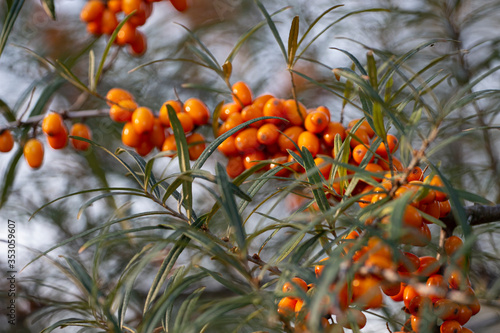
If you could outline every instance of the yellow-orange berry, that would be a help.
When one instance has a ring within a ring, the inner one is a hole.
[[[42,130],[46,135],[51,136],[55,136],[60,134],[64,132],[65,128],[63,120],[60,114],[56,113],[51,113],[44,117],[42,124]]]
[[[86,125],[82,123],[76,123],[71,127],[70,134],[72,136],[76,136],[84,138],[88,140],[91,140],[91,132],[90,128]],[[90,145],[89,143],[78,139],[72,138],[70,139],[71,143],[73,147],[77,150],[81,150],[83,151],[88,149]]]
[[[184,110],[192,119],[194,124],[200,126],[198,125],[203,125],[207,123],[209,119],[210,115],[208,107],[200,100],[196,98],[191,98],[186,100],[184,104]]]
[[[111,35],[118,25],[118,21],[116,17],[115,13],[114,13],[108,9],[105,9],[102,14],[101,23],[101,29],[102,33],[109,35]]]
[[[139,107],[133,112],[132,117],[132,122],[134,127],[135,133],[142,134],[150,132],[153,128],[154,124],[154,116],[152,112],[149,108],[145,107]]]
[[[92,0],[87,2],[83,8],[80,13],[80,17],[82,21],[87,22],[95,21],[96,20],[100,19],[106,7],[104,3],[102,1],[98,0]]]
[[[12,134],[10,130],[4,130],[0,135],[0,152],[8,152],[12,149],[14,144],[14,140]]]
[[[327,127],[329,123],[328,119],[325,113],[320,111],[314,111],[310,113],[309,113],[305,119],[304,125],[306,129],[307,130],[312,133],[320,133],[324,131]]]
[[[120,29],[117,34],[115,41],[118,45],[122,45],[129,44],[133,43],[136,37],[136,26],[133,25],[128,21],[124,23],[124,24]]]
[[[124,126],[122,132],[122,140],[123,144],[127,145],[127,146],[135,148],[136,147],[141,143],[142,139],[141,140],[141,135],[135,132],[132,122],[127,122]]]
[[[243,157],[239,155],[235,156],[229,157],[228,162],[226,166],[226,171],[229,177],[234,178],[235,178],[245,171],[245,167],[244,164]]]
[[[47,141],[50,146],[54,149],[60,149],[64,148],[67,144],[68,138],[68,134],[67,129],[63,126],[63,131],[57,135],[47,136]]]
[[[342,141],[346,138],[346,133],[345,129],[340,122],[329,122],[327,126],[323,132],[323,141],[329,146],[333,146],[334,144],[335,137],[338,133]]]
[[[174,156],[177,150],[177,146],[176,142],[175,137],[174,135],[171,135],[167,136],[162,146],[162,151],[164,152],[168,152],[170,153],[166,155],[170,157]]]
[[[162,125],[159,119],[155,117],[153,128],[151,132],[149,137],[149,141],[153,144],[154,147],[156,147],[161,150],[161,149],[166,137],[165,134],[165,130]]]
[[[131,93],[123,89],[119,88],[111,88],[106,95],[107,103],[110,107],[113,105],[125,100],[134,100],[134,99]]]
[[[170,122],[168,114],[168,106],[170,105],[178,115],[182,110],[182,106],[180,102],[176,100],[166,100],[168,101],[164,102],[160,110],[159,114],[159,118],[161,122],[164,126],[170,126]]]
[[[288,148],[289,149],[292,150],[296,150],[294,143],[297,144],[300,134],[305,131],[304,130],[301,126],[294,126],[287,128],[280,136],[279,134],[278,143],[282,151],[286,152]]]
[[[297,144],[301,150],[304,147],[306,147],[312,155],[314,157],[318,153],[320,146],[320,142],[317,136],[314,134],[308,131],[303,131],[299,136],[297,142]]]
[[[223,105],[220,114],[220,118],[222,121],[226,121],[229,116],[234,113],[238,113],[241,111],[241,107],[239,103],[228,103]]]
[[[278,140],[280,134],[277,127],[273,124],[269,123],[263,125],[258,129],[257,134],[257,140],[262,144],[267,145],[271,145],[275,144]]]
[[[248,152],[258,148],[259,144],[258,140],[257,139],[257,129],[255,128],[247,128],[239,133],[236,137],[235,141],[236,147],[239,151],[244,152]]]
[[[258,162],[266,159],[266,155],[261,151],[253,151],[246,153],[243,157],[243,161],[245,168],[245,169],[249,169],[258,163]]]
[[[251,90],[246,83],[240,81],[233,84],[232,87],[233,99],[235,103],[238,103],[244,106],[250,105],[252,103],[253,97]]]
[[[147,48],[147,39],[145,35],[145,34],[138,30],[137,29],[134,38],[130,43],[128,49],[130,54],[134,56],[141,56],[146,52]]]
[[[190,117],[186,112],[182,112],[178,114],[177,115],[178,119],[181,124],[182,127],[184,132],[186,133],[191,132],[194,128],[194,123],[192,117]]]
[[[190,160],[196,160],[202,154],[205,149],[205,139],[202,134],[196,133],[194,133],[187,137],[186,136],[186,141],[187,141]]]
[[[247,105],[249,106],[244,107],[242,111],[241,110],[241,115],[244,122],[246,122],[263,116],[263,114],[262,109],[260,109],[252,105]],[[263,120],[259,120],[261,121],[254,122],[249,125],[252,127],[258,128],[261,127],[264,122]]]
[[[304,105],[300,102],[294,100],[294,99],[290,99],[283,102],[285,118],[289,120],[289,124],[293,126],[299,126],[303,124],[305,119],[307,115],[307,110]]]
[[[123,100],[119,102],[117,103],[119,104],[113,104],[110,108],[109,114],[111,119],[114,121],[119,122],[126,122],[131,121],[133,112],[137,108],[137,104],[132,100]]]
[[[140,8],[142,0],[122,0],[122,11],[123,11],[126,16],[134,11],[138,11]]]
[[[239,152],[237,148],[236,149],[235,138],[234,136],[230,136],[225,140],[218,146],[218,150],[224,154],[226,156],[231,156],[239,154]]]
[[[283,101],[277,98],[270,98],[265,104],[263,108],[263,112],[264,116],[269,117],[277,117],[286,118],[285,115],[285,109]],[[283,121],[279,119],[266,119],[266,123],[271,123],[277,125],[283,123]]]
[[[25,145],[23,149],[24,156],[27,162],[30,167],[35,169],[41,166],[43,161],[44,151],[42,143],[38,139],[33,138],[28,140]]]

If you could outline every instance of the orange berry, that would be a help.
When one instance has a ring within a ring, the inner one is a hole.
[[[176,10],[181,11],[181,12],[186,10],[188,8],[187,1],[188,0],[170,0],[171,4],[173,5]]]
[[[191,160],[197,160],[201,154],[202,154],[206,147],[205,143],[205,139],[202,134],[196,133],[194,133],[187,137],[186,136],[186,140],[189,148],[188,148],[190,159]]]
[[[28,164],[31,168],[35,169],[39,168],[42,164],[44,155],[44,151],[42,143],[38,139],[33,138],[28,140],[24,146],[23,151],[24,156]]]
[[[317,136],[314,134],[308,131],[303,131],[299,136],[297,140],[297,144],[301,150],[304,146],[305,147],[309,150],[313,157],[318,153],[320,146],[320,142]]]
[[[67,130],[64,126],[63,128],[63,132],[60,133],[56,135],[48,136],[47,137],[47,141],[51,148],[56,149],[61,149],[65,147],[66,147],[68,140],[68,134]]]
[[[128,21],[124,23],[124,24],[120,29],[117,34],[115,41],[118,45],[121,45],[130,44],[134,42],[136,38],[136,30],[137,32],[136,26],[133,25]]]
[[[86,125],[82,123],[76,123],[71,127],[70,134],[72,136],[76,136],[91,140],[91,132],[90,128]],[[71,143],[73,147],[77,150],[81,150],[83,151],[88,149],[90,145],[88,142],[83,141],[73,138],[70,139]]]
[[[114,13],[108,9],[105,9],[102,14],[101,25],[101,29],[102,33],[109,35],[111,35],[118,25],[118,21],[116,17],[115,13]]]
[[[106,95],[107,103],[110,107],[113,105],[125,100],[134,100],[134,99],[131,93],[123,89],[119,88],[111,88]]]
[[[403,256],[401,257],[399,261],[398,272],[401,273],[412,273],[416,271],[420,266],[420,261],[419,257],[412,253],[408,252],[403,252]]]
[[[288,167],[290,167],[290,168],[296,172],[301,173],[305,171],[303,167],[297,162],[295,160],[292,155],[289,155],[287,161],[288,162],[296,162]],[[297,153],[296,151],[293,152]]]
[[[230,115],[234,113],[239,113],[241,110],[241,106],[237,103],[228,103],[223,105],[220,114],[220,119],[224,121],[226,121],[229,116]]]
[[[331,117],[330,110],[325,106],[320,106],[316,108],[316,111],[324,113],[327,118],[327,122],[329,123],[331,119]]]
[[[132,122],[127,122],[124,126],[122,132],[122,143],[126,145],[133,148],[138,147],[142,140],[141,135],[135,132]]]
[[[434,175],[429,184],[432,186],[440,187],[444,187],[444,184],[438,175]],[[439,191],[436,191],[436,200],[439,201],[446,201],[448,198],[447,194],[443,192]],[[430,176],[427,176],[424,181],[424,182],[428,182],[427,181]]]
[[[344,312],[342,312],[337,315],[336,314],[336,319],[337,323],[344,327],[349,329],[353,329],[355,326],[351,324],[356,322],[356,326],[360,329],[364,328],[367,322],[367,319],[363,312],[357,309],[353,308],[349,308]]]
[[[271,157],[272,162],[274,162],[269,165],[270,170],[277,167],[284,163],[286,163],[288,158],[288,154],[280,151],[276,153]],[[281,170],[275,173],[276,178],[277,177],[288,177],[290,172],[287,168],[282,168]]]
[[[136,26],[141,26],[145,24],[147,20],[147,18],[151,15],[152,11],[152,4],[147,2],[142,1],[139,8],[136,12],[136,13],[127,21]]]
[[[375,133],[367,121],[368,120],[364,120],[358,128],[359,129],[363,129],[368,135],[371,139],[373,137]],[[350,122],[349,121],[348,128],[350,129],[356,125],[360,120],[361,119],[355,119]]]
[[[252,104],[253,96],[252,92],[248,85],[244,82],[240,81],[233,84],[232,87],[233,100],[234,102],[239,104],[243,107]]]
[[[244,122],[255,119],[256,118],[262,117],[263,115],[262,109],[260,109],[252,105],[247,105],[249,106],[244,107],[242,111],[241,110],[241,115]],[[264,121],[260,121],[254,122],[249,125],[252,127],[258,128],[263,125]]]
[[[80,13],[80,17],[82,21],[87,22],[95,21],[101,18],[102,15],[106,7],[104,3],[102,1],[96,0],[89,0],[84,6]]]
[[[422,217],[418,210],[414,206],[410,205],[408,205],[405,209],[403,216],[403,223],[404,225],[409,227],[420,228],[422,224]]]
[[[305,128],[310,132],[315,133],[320,133],[324,131],[327,127],[329,123],[327,117],[325,113],[320,111],[313,111],[306,116],[304,124]]]
[[[456,319],[459,312],[460,308],[458,304],[448,299],[444,298],[437,300],[434,304],[434,311],[439,318],[445,321],[448,320],[452,320]]]
[[[342,140],[343,141],[346,137],[346,133],[345,129],[340,122],[329,122],[323,133],[323,141],[329,146],[333,146],[334,144],[335,136],[338,134]]]
[[[285,109],[283,101],[277,98],[270,98],[265,104],[263,108],[263,115],[267,117],[277,117],[286,118],[285,113]],[[266,123],[271,123],[276,125],[284,123],[283,122],[283,121],[279,119],[266,119]]]
[[[87,22],[86,29],[89,34],[96,35],[96,36],[101,35],[101,22],[99,21],[93,21],[88,23]]]
[[[392,166],[394,171],[401,172],[404,170],[403,166],[400,160],[395,157],[392,157]],[[383,169],[384,170],[389,171],[390,169],[390,165],[388,161],[389,159],[386,160],[378,158],[377,164],[381,166]]]
[[[409,313],[416,316],[417,315],[422,312],[429,312],[432,308],[432,301],[427,297],[422,296],[418,295],[413,298],[410,302],[408,309]]]
[[[51,136],[55,136],[59,135],[65,131],[65,129],[64,122],[60,114],[56,113],[50,113],[44,117],[42,124],[42,130],[46,135]]]
[[[196,98],[191,98],[186,100],[184,104],[184,111],[189,114],[192,119],[194,124],[199,126],[202,125],[207,124],[210,116],[209,110],[205,103],[200,100]]]
[[[261,151],[250,151],[252,152],[247,152],[243,157],[243,161],[245,168],[245,169],[249,169],[255,165],[259,162],[263,160],[266,160],[266,154]]]
[[[171,135],[167,136],[162,146],[162,152],[170,152],[165,156],[172,157],[176,154],[177,148],[175,137],[174,135]]]
[[[283,297],[278,304],[278,310],[277,310],[280,315],[286,318],[288,318],[292,317],[295,312],[295,308],[297,301],[296,299],[289,297]]]
[[[286,152],[288,148],[289,149],[292,150],[296,150],[294,143],[297,144],[299,137],[304,130],[302,127],[298,126],[293,126],[288,128],[279,135],[278,142],[279,145],[282,151]]]
[[[291,282],[287,282],[283,285],[282,290],[285,293],[290,293],[295,291],[298,286],[301,290],[302,289],[305,293],[308,289],[307,283],[302,279],[297,277],[293,277]]]
[[[184,132],[185,133],[191,132],[194,128],[194,126],[195,126],[192,118],[185,112],[181,112],[177,114],[177,115],[179,122],[180,122]]]
[[[459,311],[455,320],[461,325],[463,325],[467,323],[468,322],[472,315],[472,311],[468,306],[464,305],[459,305]]]
[[[416,272],[416,275],[421,276],[429,276],[435,274],[439,271],[440,267],[440,263],[439,262],[436,258],[429,256],[423,256],[419,258],[420,260],[420,265]]]
[[[290,125],[295,126],[299,126],[303,124],[305,119],[307,115],[307,110],[304,105],[300,102],[294,100],[294,99],[290,99],[283,102],[285,119],[289,120]]]
[[[235,156],[229,157],[228,162],[226,166],[226,171],[229,177],[234,178],[235,178],[245,171],[245,167],[244,164],[243,157],[239,155]]]
[[[403,301],[406,308],[409,308],[410,304],[410,303],[416,296],[420,296],[420,295],[412,285],[407,285],[404,290],[403,295]]]
[[[126,16],[134,11],[138,11],[140,8],[142,0],[122,0],[122,11],[123,11]]]
[[[382,306],[383,298],[382,293],[379,287],[380,283],[377,278],[370,276],[364,277],[358,277],[353,279],[352,285],[353,301],[358,304],[365,309],[374,308],[378,308]]]
[[[10,130],[4,130],[0,135],[0,152],[8,152],[13,148],[14,144],[14,140],[12,134]]]
[[[170,122],[168,114],[168,105],[169,105],[173,108],[177,115],[178,114],[182,112],[182,106],[180,102],[176,100],[167,100],[167,101],[163,103],[162,107],[160,108],[159,117],[160,120],[163,125],[168,127],[170,126]]]
[[[374,163],[369,163],[365,166],[364,170],[365,170],[369,172],[382,175],[382,173],[385,171],[380,166]],[[380,175],[380,177],[376,176],[372,176],[372,180],[373,179],[378,182],[380,182],[382,179]]]
[[[400,302],[403,301],[404,297],[404,293],[406,286],[406,284],[405,283],[401,283],[399,292],[395,295],[394,296],[390,296],[391,299],[396,302]]]
[[[324,177],[325,179],[329,179],[330,175],[331,167],[332,169],[332,164],[325,161],[323,158],[318,157],[314,159],[314,161],[319,170]]]
[[[422,179],[423,173],[422,169],[419,167],[417,166],[413,168],[407,178],[408,183],[409,182],[414,181],[419,181]]]
[[[355,146],[353,150],[352,151],[352,157],[355,162],[359,165],[360,164],[367,153],[369,149],[365,146],[360,144],[360,145]],[[371,159],[370,157],[369,163],[371,163],[374,161],[374,157],[372,153]]]
[[[116,13],[121,12],[122,10],[122,0],[108,0],[107,5],[108,8],[111,12]]]
[[[132,123],[134,127],[135,133],[142,134],[150,132],[153,129],[155,117],[150,109],[146,107],[139,107],[132,113]]]
[[[433,301],[431,302],[436,302],[437,300],[442,299],[445,297],[448,287],[448,285],[443,276],[443,275],[439,274],[436,274],[432,275],[427,279],[426,286],[431,288],[432,290],[426,295]]]
[[[109,110],[110,117],[113,121],[120,122],[126,122],[131,121],[133,112],[137,108],[137,104],[132,100],[123,100],[121,101],[117,103],[119,104],[113,104],[110,108],[110,112]]]
[[[451,209],[450,201],[448,200],[444,200],[446,201],[441,201],[439,202],[440,212],[440,218],[444,218],[445,217],[450,213]]]
[[[224,133],[244,123],[241,115],[238,111],[238,113],[233,113],[229,115],[227,119],[221,126],[219,130],[219,135]]]
[[[459,322],[458,322],[454,320],[447,320],[442,323],[440,327],[440,333],[461,333],[462,331],[462,327]]]
[[[452,255],[463,246],[463,242],[462,239],[456,236],[451,236],[445,240],[444,247],[445,253],[450,256]]]
[[[130,54],[134,56],[141,56],[146,52],[147,48],[147,39],[145,35],[140,31],[138,30],[137,29],[133,40],[131,41],[128,49]]]
[[[349,134],[353,136],[352,137],[350,143],[351,148],[355,148],[358,144],[363,144],[367,146],[369,145],[369,141],[370,139],[366,131],[361,128],[359,128],[353,133],[349,132]]]
[[[317,278],[319,278],[320,277],[322,272],[324,268],[324,265],[316,265],[315,268],[315,273]],[[330,258],[326,257],[328,258],[324,258],[320,260],[320,262],[328,260]]]
[[[435,201],[432,201],[431,203],[424,205],[421,206],[421,209],[424,213],[429,215],[437,219],[440,217],[440,207],[439,202]],[[427,223],[431,223],[431,222],[427,220],[424,217],[424,222]]]
[[[264,106],[269,99],[273,98],[273,96],[269,94],[264,94],[266,95],[262,95],[256,98],[255,99],[252,103],[252,105],[253,105],[259,109],[263,110]]]
[[[257,140],[262,144],[267,145],[271,145],[275,144],[278,140],[280,134],[277,127],[273,124],[269,123],[263,125],[258,129],[257,134]]]
[[[239,154],[239,152],[237,148],[236,149],[235,138],[234,136],[230,136],[225,140],[218,146],[218,150],[224,154],[226,156],[231,156]]]
[[[147,137],[143,137],[140,143],[135,149],[138,154],[142,156],[146,156],[154,149],[154,145],[153,144]]]
[[[259,147],[259,143],[257,139],[257,129],[255,128],[247,128],[239,133],[236,137],[235,141],[236,147],[239,151],[244,152],[248,152],[258,148]]]
[[[471,309],[472,313],[472,315],[476,315],[480,310],[481,306],[478,299],[477,298],[473,298],[475,299],[469,304],[469,308]]]
[[[446,272],[445,275],[448,279],[448,284],[450,288],[455,289],[462,289],[462,290],[468,287],[470,287],[470,282],[466,275],[462,270],[455,268],[453,268],[449,267]]]
[[[166,137],[165,134],[165,130],[162,125],[159,119],[155,117],[153,128],[151,132],[149,137],[149,141],[153,144],[154,147],[156,147],[161,150],[162,147]]]

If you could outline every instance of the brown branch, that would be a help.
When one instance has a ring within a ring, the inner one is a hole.
[[[500,221],[500,204],[492,206],[480,205],[475,205],[464,207],[468,222],[470,226],[474,226]],[[440,219],[446,224],[448,233],[452,233],[455,228],[459,225],[456,220],[452,213],[447,216],[447,217]]]

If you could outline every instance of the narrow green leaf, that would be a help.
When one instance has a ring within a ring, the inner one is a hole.
[[[18,164],[20,159],[23,154],[23,150],[20,146],[12,157],[7,166],[4,175],[2,184],[2,191],[0,201],[0,208],[7,202],[15,177],[17,164]]]
[[[213,113],[212,116],[212,129],[214,137],[215,138],[217,138],[219,129],[219,120],[221,111],[224,104],[224,100],[220,102],[219,102],[215,108]]]
[[[373,55],[373,50],[372,52],[371,50],[367,52],[367,60],[368,74],[370,81],[370,83],[374,90],[378,91],[378,79],[377,77],[378,73],[377,69],[376,62]]]
[[[294,62],[295,62],[295,56],[297,49],[297,45],[299,30],[299,16],[295,16],[292,21],[291,27],[289,32],[288,47],[288,60],[287,62],[289,67],[292,67]]]
[[[332,47],[331,49],[337,50],[347,55],[356,66],[363,76],[364,75],[368,76],[368,74],[357,58],[349,52],[340,48]]]
[[[246,254],[246,234],[243,226],[243,222],[240,215],[234,197],[229,185],[229,179],[224,167],[219,163],[217,163],[216,168],[216,175],[217,181],[221,195],[222,207],[226,215],[228,221],[234,231],[235,237],[241,254]]]
[[[94,328],[99,326],[99,323],[96,321],[86,319],[76,318],[68,318],[57,321],[57,322],[39,332],[42,333],[49,333],[59,328],[61,328],[75,326]]]
[[[340,7],[345,6],[343,5],[336,5],[329,8],[322,13],[310,24],[308,28],[303,35],[297,45],[298,48],[302,43],[309,33],[320,20],[327,14],[333,10]]]
[[[16,121],[16,117],[14,113],[10,107],[1,99],[0,100],[0,110],[3,115],[8,122],[12,122]]]
[[[4,22],[0,36],[0,58],[6,45],[6,43],[8,38],[16,20],[24,4],[24,0],[14,0],[14,2],[10,8],[9,12],[8,12]]]
[[[54,0],[42,0],[42,6],[45,11],[49,17],[51,17],[52,20],[56,20],[56,13],[55,9]]]
[[[384,123],[384,119],[381,105],[377,102],[373,102],[373,124],[375,132],[377,136],[383,139],[386,138],[387,133],[385,127]]]
[[[215,57],[210,51],[201,41],[195,33],[185,26],[181,24],[177,23],[179,25],[185,29],[189,34],[192,39],[201,47],[210,58],[211,60],[210,62],[214,64],[215,67],[219,68],[221,67],[218,63],[216,58]]]
[[[262,13],[264,15],[273,35],[284,57],[285,61],[289,60],[288,59],[284,44],[274,22],[264,6],[261,2],[260,0],[254,0],[254,1],[257,5]]]

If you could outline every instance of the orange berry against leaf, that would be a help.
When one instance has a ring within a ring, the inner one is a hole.
[[[319,278],[321,275],[324,268],[324,265],[316,265],[315,268],[315,273],[317,278]],[[330,258],[326,257],[328,258],[324,258],[320,260],[320,262],[328,260]]]
[[[375,181],[380,182],[382,179],[382,175],[384,171],[380,166],[374,163],[369,163],[365,166],[364,170],[365,170],[372,173],[380,175],[380,176],[375,175],[371,176]]]
[[[404,300],[404,293],[406,286],[406,284],[402,282],[400,288],[399,293],[393,296],[390,296],[391,299],[396,302],[400,302]]]
[[[342,312],[336,316],[337,323],[346,328],[353,329],[356,325],[359,330],[360,329],[364,328],[367,322],[367,319],[363,312],[357,309],[353,308],[349,308],[344,312]]]
[[[447,320],[452,320],[456,319],[460,309],[460,306],[456,303],[449,299],[444,298],[437,300],[434,304],[434,313],[441,319],[446,321]]]
[[[207,124],[210,116],[209,110],[205,103],[200,100],[196,98],[190,98],[184,102],[184,111],[189,114],[192,119],[194,124],[198,126],[202,125]]]
[[[403,252],[403,254],[399,261],[398,272],[401,273],[412,273],[416,271],[420,266],[420,261],[419,257],[412,253],[408,252]]]
[[[454,320],[447,320],[442,323],[440,327],[440,333],[461,333],[462,331],[462,327],[459,322],[458,322]]]
[[[360,125],[360,126],[357,128],[362,129],[368,134],[370,138],[373,137],[375,133],[367,121],[368,120],[364,120]],[[350,121],[348,125],[348,129],[350,129],[356,125],[361,119],[355,119],[351,121]]]
[[[440,265],[439,261],[435,258],[430,256],[421,256],[423,257],[419,257],[420,261],[420,265],[416,272],[417,276],[430,276],[437,273],[440,269]]]
[[[136,30],[136,34],[135,34],[134,38],[130,44],[128,49],[130,54],[134,56],[142,56],[147,50],[147,39],[145,35],[145,34],[138,30]]]
[[[283,102],[285,119],[289,120],[289,125],[296,126],[301,126],[304,122],[307,115],[307,109],[302,103],[297,101],[293,99],[290,99]]]
[[[444,184],[441,179],[438,175],[434,175],[430,180],[429,184],[432,186],[440,187],[444,187]],[[446,201],[448,198],[447,194],[441,191],[436,191],[436,200],[439,201]],[[427,176],[424,181],[425,182],[427,182],[430,176]]]
[[[80,13],[80,19],[85,22],[89,22],[94,21],[100,19],[106,7],[103,1],[97,0],[91,0],[86,3]]]
[[[260,144],[268,145],[272,145],[276,143],[277,142],[280,135],[279,131],[276,125],[270,123],[266,123],[259,128],[257,132],[257,139]]]
[[[122,11],[123,11],[125,15],[131,14],[134,11],[138,11],[140,8],[142,0],[122,0]]]
[[[323,141],[329,146],[333,146],[336,135],[339,135],[342,141],[346,138],[346,133],[345,129],[341,123],[337,122],[329,122],[322,134],[323,136]]]
[[[82,123],[76,123],[71,127],[70,134],[72,136],[76,136],[84,138],[88,140],[91,140],[91,132],[90,128],[86,125]],[[88,149],[90,145],[89,143],[75,138],[71,138],[70,140],[72,145],[74,149],[84,151]]]
[[[318,157],[314,159],[314,161],[319,170],[323,176],[324,178],[328,180],[330,176],[330,172],[332,168],[332,164],[327,162],[322,158],[320,157]]]
[[[433,308],[433,304],[430,298],[422,296],[418,295],[420,296],[415,296],[410,302],[410,304],[408,308],[407,308],[410,314],[414,315],[418,315],[421,313],[429,313]]]
[[[354,133],[350,132],[349,133],[352,137],[351,136],[350,147],[354,149],[357,145],[362,144],[363,144],[367,146],[369,145],[369,141],[370,139],[366,131],[361,128],[358,128]]]
[[[153,129],[155,117],[150,109],[146,107],[139,107],[133,112],[132,117],[132,123],[134,127],[135,132],[139,134],[144,134],[149,132]]]
[[[8,152],[13,148],[14,144],[14,140],[12,134],[10,130],[5,130],[1,133],[0,134],[0,152]]]
[[[320,147],[320,143],[319,139],[315,134],[308,131],[303,131],[299,136],[297,140],[297,144],[302,151],[303,147],[307,148],[313,157],[315,157],[318,152]]]
[[[397,158],[393,156],[392,159],[392,165],[393,171],[402,172],[403,172],[404,168],[400,160]],[[390,170],[390,166],[389,159],[390,158],[384,159],[379,158],[377,161],[377,164],[381,166],[383,169],[384,170],[388,171]]]
[[[388,134],[386,138],[390,154],[391,153],[392,154],[397,150],[399,143],[397,137],[391,134]],[[385,145],[382,141],[377,148],[375,152],[381,157],[385,158],[386,159],[388,157],[387,150]]]
[[[111,88],[106,95],[107,103],[110,107],[114,104],[120,103],[122,101],[127,100],[131,100],[133,101],[134,99],[131,93],[123,89],[119,88]]]
[[[64,132],[65,131],[65,127],[63,119],[61,115],[57,113],[50,113],[44,117],[42,124],[42,130],[46,135],[51,136],[55,136],[60,134]]]
[[[365,146],[360,144],[361,145],[357,145],[352,151],[352,157],[355,162],[359,165],[360,164],[367,153],[369,149]],[[371,159],[370,157],[369,163],[371,163],[374,161],[374,157],[372,153]]]
[[[24,146],[23,151],[24,156],[28,164],[31,168],[35,169],[39,168],[42,164],[44,155],[44,149],[42,143],[37,139],[33,138],[28,140]]]
[[[235,178],[245,171],[244,160],[243,162],[243,157],[239,155],[235,156],[229,157],[228,162],[226,166],[226,171],[229,177],[234,178]]]
[[[141,26],[145,24],[147,20],[147,18],[151,15],[152,11],[152,4],[147,2],[142,1],[139,8],[133,16],[131,16],[128,22],[136,26]]]
[[[410,303],[416,296],[420,296],[420,295],[415,288],[411,285],[407,285],[404,290],[403,295],[403,301],[406,308],[409,308],[410,304]]]
[[[232,87],[233,100],[234,102],[239,104],[243,107],[252,104],[253,96],[252,92],[248,85],[244,82],[240,81],[233,84]]]
[[[171,4],[173,5],[176,10],[181,11],[181,12],[186,10],[188,7],[187,0],[170,0]]]
[[[463,242],[462,239],[456,236],[451,236],[445,240],[444,245],[444,249],[446,254],[450,256],[452,255],[463,246]]]
[[[127,146],[135,148],[136,147],[141,143],[142,139],[141,140],[141,135],[137,133],[134,129],[132,122],[127,122],[124,126],[122,132],[122,140],[123,144],[127,145]]]
[[[177,114],[177,117],[183,129],[184,133],[186,133],[191,132],[194,128],[195,125],[192,118],[185,112],[181,112]]]
[[[446,282],[442,274],[432,274],[427,280],[426,285],[430,290],[425,294],[434,302],[435,302],[440,299],[444,298],[448,289],[448,283]]]
[[[133,43],[136,37],[136,30],[137,32],[136,26],[133,25],[128,21],[124,23],[124,24],[120,29],[117,34],[117,36],[115,40],[116,44],[123,46],[124,45]]]
[[[374,308],[378,308],[382,306],[383,298],[382,293],[380,289],[380,283],[378,279],[371,276],[363,277],[354,278],[352,285],[353,301],[363,308],[366,309]]]
[[[285,293],[289,293],[293,292],[298,289],[297,288],[297,287],[305,292],[308,290],[307,283],[302,279],[297,277],[293,277],[295,278],[292,278],[291,282],[287,282],[283,284],[282,291]]]
[[[263,111],[264,116],[269,117],[277,117],[286,118],[285,113],[285,109],[283,101],[277,98],[271,98],[266,102],[264,106]],[[283,123],[283,120],[277,119],[266,119],[266,122],[278,125]]]
[[[440,218],[444,218],[445,217],[450,213],[451,209],[450,201],[448,200],[444,200],[446,201],[441,201],[439,202],[440,212]]]
[[[280,151],[271,156],[272,163],[269,166],[270,169],[276,168],[280,166],[281,164],[286,163],[288,158],[288,154]],[[277,171],[274,175],[274,176],[279,177],[288,177],[290,173],[289,169],[283,168],[281,170]]]
[[[133,112],[137,108],[137,104],[132,100],[123,100],[119,102],[117,103],[119,104],[113,104],[110,108],[109,114],[111,119],[116,122],[126,122],[131,121]]]
[[[325,106],[320,106],[316,108],[316,111],[324,113],[327,118],[328,123],[330,122],[331,118],[331,114],[329,109]]]
[[[185,138],[187,142],[190,159],[191,160],[197,160],[206,148],[204,136],[198,133],[194,133]]]
[[[262,109],[260,109],[252,105],[247,105],[249,106],[244,107],[242,111],[241,110],[241,115],[244,122],[246,122],[263,116],[263,114]],[[260,128],[264,123],[263,119],[259,121],[257,121],[250,124],[251,127]]]
[[[225,140],[218,146],[218,150],[226,156],[231,156],[238,155],[239,153],[238,148],[237,150],[235,142],[235,138],[234,136],[230,136]]]
[[[418,181],[422,180],[423,174],[423,172],[421,168],[417,166],[410,171],[410,172],[407,178],[408,183],[409,182],[414,181]]]
[[[302,127],[298,126],[292,126],[283,131],[283,133],[279,135],[278,142],[279,145],[282,151],[286,152],[288,148],[289,149],[292,150],[296,150],[294,143],[297,144],[299,137],[304,130]]]
[[[149,136],[149,140],[152,144],[155,147],[161,150],[162,147],[166,137],[165,132],[165,130],[160,121],[158,118],[155,118],[153,128]]]
[[[278,310],[277,310],[280,315],[286,318],[289,318],[293,316],[295,312],[295,306],[297,302],[297,300],[293,298],[289,297],[283,297],[278,304]]]
[[[415,228],[419,228],[421,227],[423,222],[422,217],[418,210],[414,206],[408,205],[405,209],[403,216],[403,225]]]
[[[68,133],[66,128],[64,127],[62,132],[56,135],[48,136],[47,137],[47,141],[50,147],[54,149],[62,149],[67,146],[68,138]]]
[[[244,152],[248,152],[256,149],[259,147],[259,143],[257,139],[257,134],[258,130],[255,128],[248,128],[244,130],[237,134],[235,141],[236,147],[239,151]]]
[[[440,206],[438,201],[434,201],[430,203],[425,205],[421,205],[421,209],[424,213],[429,215],[437,219],[439,219],[440,215]],[[424,222],[427,223],[431,223],[431,222],[427,220],[424,217]]]
[[[221,120],[226,121],[229,116],[234,113],[238,113],[241,112],[241,106],[237,103],[228,103],[223,105],[220,114],[220,118]]]
[[[328,119],[325,113],[320,111],[313,111],[306,116],[304,124],[305,128],[310,132],[315,133],[320,133],[324,131],[327,127],[329,123]]]
[[[220,135],[244,123],[241,115],[238,111],[238,113],[234,113],[229,115],[227,119],[221,126],[219,129],[219,135]]]
[[[249,169],[257,164],[261,161],[266,159],[267,158],[265,153],[261,151],[252,151],[244,154],[243,158],[243,162],[245,167],[245,169]]]
[[[163,103],[162,107],[160,108],[159,117],[160,120],[163,125],[168,127],[170,126],[170,122],[168,114],[168,106],[171,106],[174,110],[176,114],[178,114],[182,112],[182,106],[180,102],[176,100],[167,100],[167,101]]]
[[[175,137],[174,135],[170,135],[168,136],[167,136],[162,146],[162,152],[170,152],[165,156],[171,157],[175,156],[177,150],[177,146],[176,142]]]

